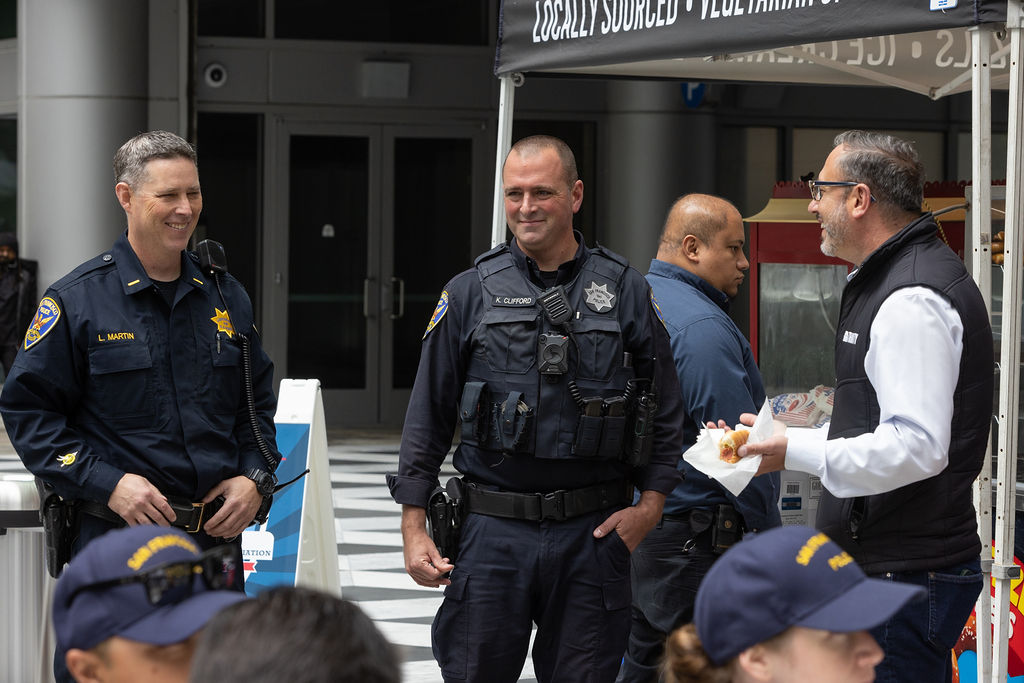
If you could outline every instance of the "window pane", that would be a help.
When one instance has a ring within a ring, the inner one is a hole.
[[[17,120],[12,118],[0,118],[0,232],[16,232],[17,165],[16,153],[17,147]]]
[[[243,284],[252,299],[257,325],[260,326],[260,295],[258,283],[259,246],[261,242],[261,175],[259,161],[261,118],[258,114],[235,114],[202,112],[198,114],[197,133],[197,151],[204,206],[196,233],[196,241],[209,237],[221,243],[225,249],[229,272]]]
[[[16,38],[17,14],[16,10],[17,4],[17,0],[0,0],[0,39]]]
[[[367,257],[369,221],[369,137],[355,137],[294,135],[291,139],[289,202],[288,370],[291,377],[317,377],[325,389],[360,389],[366,386],[367,325],[364,315],[364,281],[367,275]]]
[[[488,6],[493,3],[478,0],[435,0],[431,2],[409,2],[405,0],[379,0],[375,2],[339,2],[335,0],[279,0],[275,5],[275,37],[280,38],[348,41],[462,45],[488,45]]]
[[[236,37],[263,37],[265,33],[264,26],[265,6],[263,0],[198,0],[197,17],[197,31],[200,36]]]
[[[474,256],[471,249],[472,218],[470,197],[472,190],[472,141],[467,138],[396,138],[395,143],[395,201],[394,205],[395,237],[394,272],[404,283],[404,311],[394,324],[393,369],[393,388],[411,388],[415,377],[425,324],[431,317],[445,282],[456,273],[471,267]]]
[[[836,324],[838,319],[840,298],[846,282],[846,266],[763,263],[760,267],[759,314],[759,351],[758,362],[767,395],[772,396],[780,393],[805,392],[820,384],[832,386],[835,380],[833,357]]]

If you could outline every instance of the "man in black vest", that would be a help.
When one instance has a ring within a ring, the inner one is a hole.
[[[816,525],[848,551],[869,575],[929,587],[929,601],[904,607],[894,618],[871,631],[887,654],[877,669],[878,681],[951,681],[951,651],[983,586],[979,564],[980,548],[971,489],[986,457],[993,391],[993,341],[988,315],[981,294],[959,258],[936,236],[936,221],[930,213],[921,214],[924,169],[911,143],[883,134],[851,131],[839,135],[816,181],[811,181],[809,211],[816,214],[822,226],[822,252],[854,264],[843,294],[835,348],[836,384],[832,421],[825,429],[796,431],[740,448],[740,456],[763,455],[759,473],[787,468],[820,475],[824,488]]]
[[[667,336],[646,281],[620,257],[600,247],[588,248],[571,224],[584,196],[572,152],[561,139],[537,136],[517,141],[504,162],[503,177],[506,217],[514,238],[477,258],[475,265],[446,284],[424,336],[420,362],[404,426],[398,473],[387,477],[391,494],[403,506],[402,525],[406,571],[420,586],[445,586],[445,599],[432,625],[433,651],[446,681],[516,682],[523,667],[534,623],[538,627],[532,653],[538,681],[614,681],[630,629],[630,553],[661,517],[665,496],[680,480],[676,467],[682,440],[680,392]],[[425,528],[426,510],[459,420],[461,440],[452,464],[464,477],[448,482],[448,491],[462,500],[459,555],[440,551]],[[633,487],[642,493],[633,505]]]

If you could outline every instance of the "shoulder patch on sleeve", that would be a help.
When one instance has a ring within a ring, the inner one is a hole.
[[[24,349],[27,350],[40,341],[57,323],[61,315],[61,311],[56,301],[49,297],[44,297],[41,301],[35,314],[28,328],[24,341]]]
[[[663,325],[667,327],[661,311],[654,294],[652,289],[650,292],[650,299],[651,305],[656,315]]]
[[[438,302],[424,333],[423,338],[427,336],[435,326],[439,323],[446,313],[448,307],[449,299],[448,291],[444,290],[441,294]]]

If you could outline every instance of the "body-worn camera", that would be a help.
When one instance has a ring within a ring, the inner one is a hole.
[[[568,337],[552,332],[540,334],[538,351],[539,361],[539,372],[543,375],[564,375],[568,369]]]

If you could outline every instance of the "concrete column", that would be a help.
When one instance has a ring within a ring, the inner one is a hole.
[[[18,226],[21,251],[25,257],[40,260],[40,291],[79,263],[109,247],[125,227],[125,217],[113,194],[112,155],[122,142],[147,128],[149,3],[138,0],[18,0],[19,86]]]
[[[626,256],[634,267],[645,273],[657,249],[657,242],[667,212],[674,199],[689,192],[713,192],[715,184],[715,121],[711,112],[686,108],[679,82],[665,82],[617,80],[608,83],[608,113],[599,168],[603,201],[602,242],[614,251]]]

